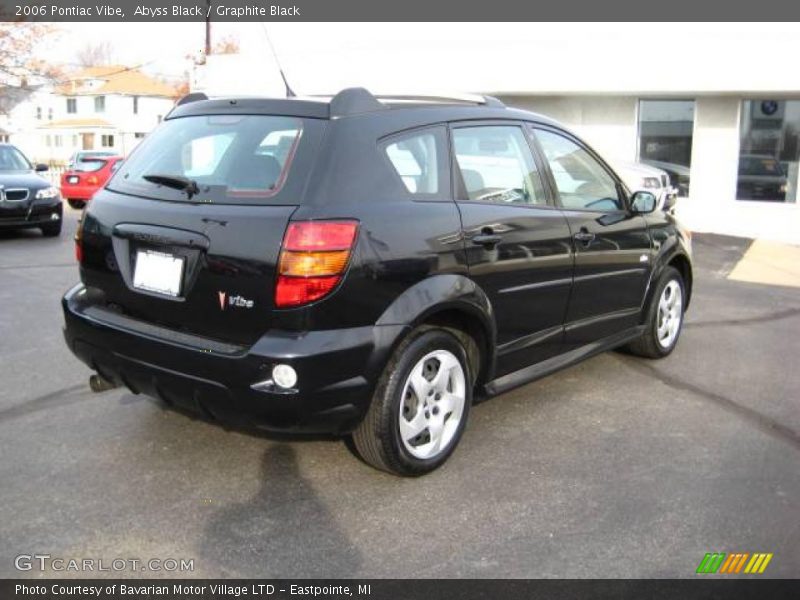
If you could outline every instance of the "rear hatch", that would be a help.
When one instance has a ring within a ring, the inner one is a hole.
[[[202,337],[250,345],[270,327],[273,319],[275,274],[282,239],[290,218],[300,201],[327,121],[308,117],[235,114],[190,115],[167,120],[136,149],[86,211],[80,237],[81,273],[85,285],[102,290],[106,309],[152,324]]]

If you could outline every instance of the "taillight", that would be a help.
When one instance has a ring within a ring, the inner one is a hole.
[[[278,276],[275,294],[275,306],[282,308],[298,306],[321,299],[332,291],[340,281],[347,267],[352,249],[355,242],[358,222],[349,221],[307,221],[290,223],[285,234],[278,264]]]
[[[75,245],[75,256],[76,260],[79,264],[83,262],[82,238],[83,236],[83,217],[82,215],[78,222],[76,232],[74,239]]]
[[[90,185],[96,185],[98,182],[98,178],[95,176],[89,176],[87,179],[87,183]]]

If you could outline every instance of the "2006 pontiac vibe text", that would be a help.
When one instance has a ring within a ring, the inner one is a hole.
[[[675,349],[692,292],[691,237],[671,215],[672,201],[660,207],[651,191],[628,189],[606,162],[579,138],[546,117],[508,108],[492,97],[382,97],[354,87],[327,99],[208,99],[201,94],[187,95],[129,157],[87,207],[75,239],[81,282],[64,295],[65,337],[71,351],[96,372],[91,381],[96,390],[120,385],[214,420],[279,432],[324,432],[350,436],[360,456],[371,465],[399,475],[419,475],[437,468],[452,454],[464,432],[474,398],[495,395],[601,352],[622,346],[643,357],[660,359]]]

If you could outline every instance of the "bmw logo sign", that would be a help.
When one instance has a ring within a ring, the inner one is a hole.
[[[761,102],[761,109],[763,113],[768,116],[774,115],[778,111],[779,105],[777,101],[771,100]]]

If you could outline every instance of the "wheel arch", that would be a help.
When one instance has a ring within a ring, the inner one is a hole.
[[[395,348],[415,328],[426,325],[441,327],[462,332],[475,343],[473,348],[468,341],[462,339],[474,372],[476,390],[492,378],[495,366],[496,326],[492,306],[486,294],[474,281],[463,275],[450,274],[430,277],[412,286],[397,298],[378,320],[377,325],[400,324],[407,326],[406,333],[395,342]]]
[[[688,309],[692,294],[693,276],[691,263],[687,256],[681,253],[677,253],[669,259],[666,266],[674,267],[680,273],[684,283],[686,298],[685,306],[684,310]]]
[[[692,293],[693,281],[692,265],[691,260],[678,245],[674,244],[669,247],[663,249],[662,253],[655,259],[654,265],[641,306],[642,310],[641,319],[644,320],[647,308],[652,300],[653,295],[657,282],[666,268],[671,267],[675,268],[680,273],[683,280],[686,294],[685,310],[688,308]]]

